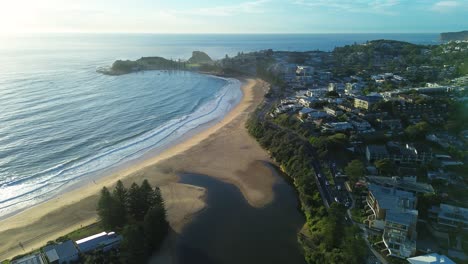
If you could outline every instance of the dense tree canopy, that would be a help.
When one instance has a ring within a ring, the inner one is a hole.
[[[154,188],[150,185],[148,181],[144,180],[140,186],[134,182],[128,190],[127,190],[121,181],[118,181],[112,193],[105,187],[102,189],[97,210],[103,226],[112,230],[121,231],[123,236],[122,251],[120,261],[124,263],[144,263],[147,258],[151,255],[153,251],[159,248],[168,232],[169,225],[166,219],[166,212],[160,191],[158,187]],[[93,256],[90,261],[93,259],[98,259],[102,256]]]

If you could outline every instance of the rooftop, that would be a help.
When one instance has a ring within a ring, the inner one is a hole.
[[[43,264],[44,262],[40,253],[37,253],[37,254],[25,256],[25,257],[15,260],[11,261],[11,264]]]
[[[432,185],[426,183],[422,183],[411,180],[407,177],[399,178],[401,177],[394,177],[372,176],[367,176],[367,179],[371,182],[382,186],[389,187],[394,187],[398,189],[419,193],[434,193],[434,189],[433,189]]]
[[[410,258],[407,259],[408,262],[412,264],[456,264],[456,263],[444,255],[440,255],[436,253],[431,253],[433,254],[429,254]]]
[[[385,209],[400,208],[405,208],[412,209],[415,201],[415,197],[413,193],[396,189],[397,188],[391,188],[385,187],[370,183],[368,186],[369,190],[378,201],[380,207]]]
[[[43,250],[46,254],[49,259],[50,262],[54,262],[52,261],[59,259],[64,259],[78,254],[78,251],[75,246],[73,242],[74,241],[69,240],[59,244],[46,246]]]
[[[367,147],[368,151],[372,154],[384,155],[388,155],[388,152],[386,147],[384,146],[386,145],[368,145]]]

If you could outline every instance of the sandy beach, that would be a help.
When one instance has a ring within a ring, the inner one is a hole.
[[[132,182],[147,179],[154,185],[160,186],[165,199],[170,223],[173,230],[179,233],[195,214],[205,207],[204,198],[206,192],[203,188],[177,183],[178,179],[177,174],[187,172],[203,174],[214,177],[233,184],[239,188],[248,202],[253,206],[260,207],[269,203],[273,198],[273,187],[275,179],[270,169],[263,163],[270,160],[268,155],[248,133],[245,127],[245,122],[248,116],[261,102],[268,88],[267,84],[259,80],[249,79],[243,81],[242,91],[244,95],[240,103],[218,123],[155,156],[134,164],[110,175],[100,179],[15,215],[0,222],[0,260],[13,257],[44,245],[48,241],[53,240],[80,227],[93,223],[97,220],[96,207],[99,191],[103,186],[112,187],[119,178],[128,186]],[[24,248],[19,246],[20,241]]]

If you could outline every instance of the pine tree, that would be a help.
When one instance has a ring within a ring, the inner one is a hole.
[[[103,226],[107,227],[111,227],[112,225],[112,214],[111,212],[112,202],[113,204],[111,195],[109,191],[106,187],[103,187],[100,198],[98,202],[98,209],[97,207],[98,214]]]
[[[142,196],[140,191],[140,187],[135,183],[133,183],[128,191],[128,210],[130,214],[135,220],[139,221],[143,220],[144,214],[144,200]]]
[[[144,219],[143,226],[145,237],[145,241],[147,248],[148,252],[151,252],[159,248],[163,241],[168,231],[169,224],[166,219],[166,213],[164,207],[160,205],[157,205],[150,209],[146,214]]]
[[[119,180],[116,185],[115,189],[113,191],[113,197],[123,205],[126,207],[128,202],[128,192],[126,188],[124,186],[122,182],[122,181]]]

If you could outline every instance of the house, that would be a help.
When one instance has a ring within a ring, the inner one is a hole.
[[[305,97],[307,98],[303,98],[299,99],[299,104],[305,107],[309,107],[313,105],[316,102],[320,101],[320,100],[314,97]]]
[[[440,255],[436,253],[432,253],[430,254],[425,255],[409,258],[407,258],[407,261],[411,264],[457,264],[445,255]]]
[[[330,106],[327,106],[323,107],[323,109],[326,113],[330,115],[335,116],[335,117],[343,114],[343,111],[339,110],[334,107]]]
[[[406,177],[400,177],[396,176],[392,177],[374,176],[366,176],[366,179],[371,183],[376,184],[380,186],[395,188],[395,189],[414,193],[415,194],[431,194],[435,193],[435,192],[431,184],[417,182],[416,176]]]
[[[361,83],[346,83],[345,88],[345,94],[350,95],[356,94],[360,94],[362,89],[365,87],[365,84]]]
[[[299,117],[303,118],[307,117],[307,115],[317,110],[313,109],[305,107],[306,108],[301,109],[298,114],[299,114]]]
[[[366,147],[366,157],[369,162],[371,162],[382,159],[389,159],[394,162],[398,164],[406,163],[410,163],[425,164],[429,162],[433,159],[432,151],[428,147],[424,145],[410,144],[406,144],[403,146],[397,143],[393,142],[388,142],[387,146],[383,145],[370,145]]]
[[[71,262],[76,261],[79,259],[79,253],[72,240],[68,240],[59,244],[51,245],[44,247],[43,252],[45,252],[45,254],[50,264],[58,264],[67,263]]]
[[[375,129],[373,129],[370,123],[364,120],[351,120],[350,122],[354,127],[358,133],[368,133],[375,132]]]
[[[378,160],[385,159],[389,158],[389,154],[385,145],[370,145],[366,146],[366,157],[369,162],[372,162]]]
[[[314,74],[314,68],[310,66],[297,66],[296,71],[296,75],[299,76],[310,76]]]
[[[417,239],[416,225],[419,211],[415,210],[417,201],[416,197],[410,192],[403,191],[393,188],[389,188],[370,183],[368,186],[368,194],[366,201],[369,215],[363,223],[368,223],[369,227],[383,231],[381,243],[384,244],[388,253],[387,255],[402,258],[412,257],[416,251],[416,237]]]
[[[446,204],[440,204],[439,208],[434,206],[429,210],[429,218],[435,222],[439,228],[444,228],[448,230],[461,228],[468,231],[468,208],[459,207]]]
[[[425,164],[433,160],[433,154],[430,148],[425,145],[421,144],[412,144],[408,143],[403,146],[397,143],[393,142],[389,142],[387,145],[387,149],[390,154],[389,159],[398,164],[405,163],[410,163]]]
[[[350,123],[346,122],[333,122],[329,123],[326,123],[322,125],[322,131],[325,132],[342,132],[350,130],[354,129],[353,128],[353,127]]]
[[[382,97],[378,96],[359,96],[355,98],[354,99],[354,107],[363,109],[368,110],[369,110],[372,105],[382,100]]]
[[[402,124],[400,119],[393,119],[379,118],[375,121],[379,124],[380,128],[388,128],[392,130],[398,130],[402,129]]]
[[[45,264],[44,255],[43,257],[42,253],[37,253],[35,254],[29,255],[21,258],[13,260],[9,263],[14,264]]]
[[[107,232],[101,232],[101,233],[78,240],[76,244],[81,253],[86,253],[91,251],[100,250],[104,252],[108,251],[115,248],[119,247],[123,236],[118,235],[113,232],[105,233]]]

